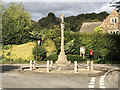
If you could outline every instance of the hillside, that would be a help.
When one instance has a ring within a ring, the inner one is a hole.
[[[76,32],[79,31],[83,22],[90,22],[103,21],[109,14],[108,13],[104,11],[105,12],[95,13],[87,13],[85,14],[83,13],[76,16],[73,16],[65,17],[65,20],[66,30],[72,31]],[[60,25],[60,18],[56,17],[55,14],[50,12],[47,17],[42,18],[38,21],[38,25],[39,23],[40,27],[45,28],[53,28],[54,25]]]

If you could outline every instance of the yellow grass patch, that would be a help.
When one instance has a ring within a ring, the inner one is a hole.
[[[18,45],[12,45],[12,48],[11,48],[7,50],[3,50],[3,54],[7,59],[18,60],[20,59],[25,60],[33,60],[34,58],[32,54],[32,51],[36,43],[34,42],[29,42],[29,43]]]

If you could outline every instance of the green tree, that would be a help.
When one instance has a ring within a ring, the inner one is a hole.
[[[13,2],[9,4],[8,7],[3,10],[2,20],[3,32],[2,30],[3,43],[6,44],[17,44],[25,43],[30,40],[27,39],[29,39],[29,35],[28,31],[30,30],[31,26],[31,17],[28,11],[25,11],[24,7],[23,7],[22,3],[13,3]]]
[[[37,45],[33,48],[33,53],[35,61],[36,60],[43,60],[46,56],[46,51],[43,46]]]
[[[118,12],[120,11],[120,1],[117,1],[113,0],[109,3],[112,4],[111,7],[115,7]]]
[[[97,28],[94,28],[94,32],[97,33],[102,33],[103,31],[103,29],[99,27],[95,27]]]
[[[50,28],[48,29],[53,28],[54,28],[54,25],[58,25],[60,23],[59,20],[60,22],[59,18],[56,17],[54,13],[50,12],[49,14],[48,12],[48,16],[43,18],[38,21],[39,25],[43,28]]]
[[[49,37],[55,42],[56,48],[60,48],[60,44],[61,36],[61,30],[58,25],[55,25],[53,29],[50,29],[49,33]]]
[[[75,51],[74,47],[74,43],[75,39],[71,40],[70,42],[66,43],[65,48],[65,53],[67,54],[71,54]]]

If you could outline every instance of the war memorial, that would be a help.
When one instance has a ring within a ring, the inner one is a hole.
[[[33,72],[50,73],[54,73],[52,74],[56,73],[60,74],[59,73],[69,74],[67,73],[72,74],[84,74],[82,75],[87,74],[85,75],[91,74],[91,75],[103,73],[102,71],[96,70],[93,69],[93,61],[91,60],[87,61],[87,67],[84,67],[84,68],[77,64],[79,63],[76,61],[73,62],[75,63],[71,63],[71,62],[67,60],[67,56],[65,55],[64,46],[64,31],[65,27],[64,22],[65,24],[64,19],[64,14],[62,14],[61,19],[61,50],[58,56],[58,58],[56,62],[55,63],[51,60],[48,60],[46,65],[42,66],[40,66],[36,65],[35,60],[34,61],[30,60],[30,66],[28,67],[23,67],[21,70],[24,72],[30,71]],[[81,55],[84,59],[85,57],[85,48],[86,47],[82,46],[80,48],[80,57]]]

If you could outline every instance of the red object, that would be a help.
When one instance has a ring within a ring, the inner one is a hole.
[[[37,39],[37,43],[39,46],[41,41],[39,39],[38,41]]]
[[[90,55],[93,55],[93,50],[90,50]]]

